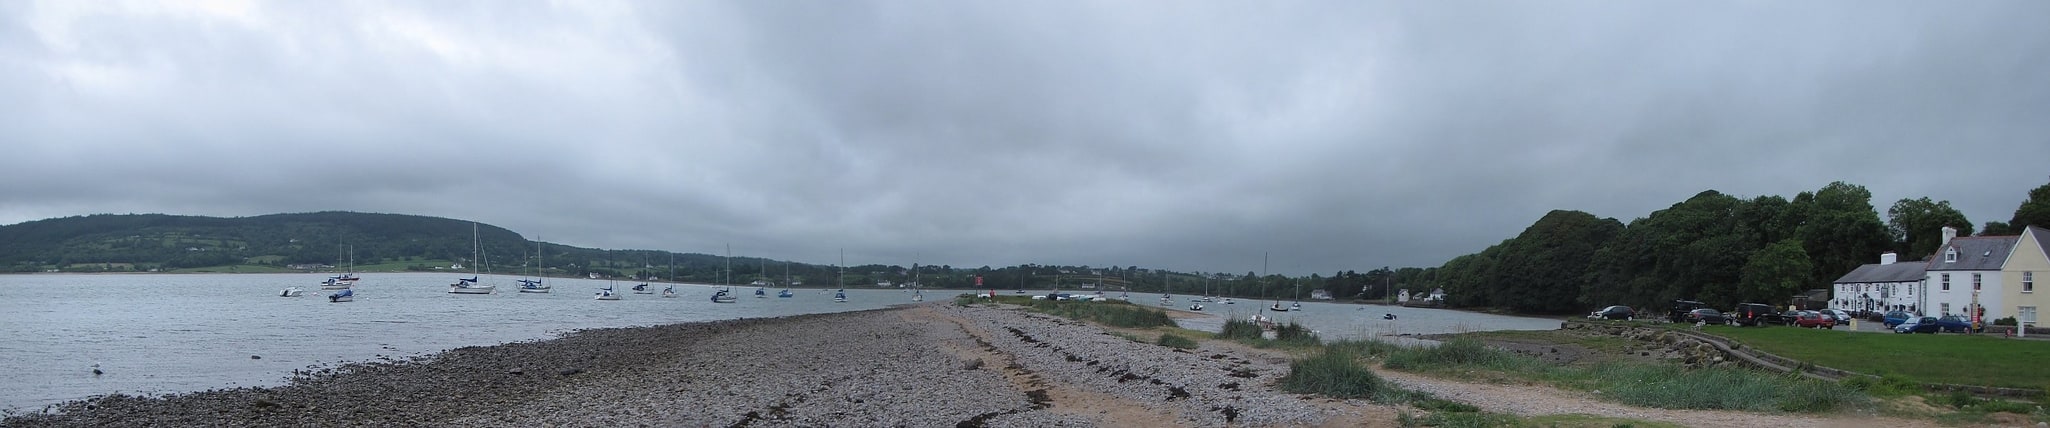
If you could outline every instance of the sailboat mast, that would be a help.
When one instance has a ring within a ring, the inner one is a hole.
[[[836,278],[836,289],[844,289],[844,248],[839,250],[839,262],[836,266],[838,270],[838,274]]]
[[[480,268],[478,265],[482,263],[478,256],[480,253],[479,245],[481,241],[478,235],[478,225],[473,221],[473,257],[472,261],[473,277],[477,275]]]
[[[731,263],[731,256],[730,243],[726,244],[725,271],[722,275],[722,287],[730,287]]]

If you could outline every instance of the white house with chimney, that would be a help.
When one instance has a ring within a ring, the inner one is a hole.
[[[1896,310],[1920,313],[1924,303],[1922,299],[1927,296],[1925,284],[1927,277],[1925,263],[1917,261],[1898,262],[1898,254],[1887,252],[1880,255],[1879,263],[1863,265],[1835,280],[1831,289],[1830,308],[1854,312],[1886,312]]]
[[[1958,237],[1956,228],[1943,227],[1942,243],[1926,264],[1927,302],[1923,307],[1925,316],[1962,315],[1972,319],[1972,308],[1981,308],[1983,321],[2014,315],[2003,310],[2001,302],[2006,282],[2003,267],[2019,240],[2020,236],[1996,236]]]

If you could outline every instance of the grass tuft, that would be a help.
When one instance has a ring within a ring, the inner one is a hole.
[[[1291,361],[1289,374],[1280,379],[1280,386],[1283,390],[1296,393],[1316,394],[1340,398],[1371,398],[1392,388],[1360,362],[1357,354],[1346,348],[1327,348],[1322,351]]]
[[[1161,335],[1156,343],[1162,346],[1184,349],[1195,349],[1200,345],[1193,339],[1169,333]]]

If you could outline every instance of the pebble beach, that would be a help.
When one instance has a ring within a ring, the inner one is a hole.
[[[154,397],[114,395],[75,401],[0,420],[6,427],[115,426],[612,426],[1319,426],[1347,416],[1314,400],[1274,390],[1269,384],[1287,372],[1287,360],[1210,343],[1189,351],[1133,341],[1096,326],[1000,305],[960,306],[938,302],[871,311],[578,331],[550,340],[459,348],[423,357],[361,362],[305,371],[283,386],[227,389]]]

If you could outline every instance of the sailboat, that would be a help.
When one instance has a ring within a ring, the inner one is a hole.
[[[662,297],[667,298],[672,298],[677,297],[677,293],[675,291],[673,286],[669,286],[662,290]]]
[[[911,284],[913,291],[912,301],[917,302],[921,302],[925,299],[922,294],[922,285],[919,280],[920,278],[920,274],[919,265],[914,261],[913,272],[913,278]]]
[[[761,260],[761,275],[762,279],[758,279],[754,283],[758,288],[753,292],[755,298],[766,298],[767,296],[765,289],[769,284],[766,280],[766,257]]]
[[[722,288],[714,293],[710,299],[713,303],[737,303],[737,297],[733,296],[730,291],[731,261],[730,243],[726,249],[727,251],[725,263],[725,274],[722,280]]]
[[[301,297],[304,291],[299,287],[288,287],[281,291],[280,297]]]
[[[474,274],[469,278],[459,278],[456,282],[451,284],[448,293],[453,294],[492,294],[495,290],[495,286],[478,283],[480,266],[484,261],[479,257],[480,251],[479,240],[476,223],[473,221],[473,255],[471,267]]]
[[[542,252],[542,243],[536,238],[536,261],[535,276],[532,280],[526,279],[519,280],[520,283],[519,292],[524,293],[549,293],[552,287],[544,284],[542,280],[543,276],[542,271],[545,264],[545,253]]]
[[[1265,290],[1264,281],[1267,275],[1268,263],[1267,254],[1263,252],[1263,267],[1261,273],[1261,281],[1260,288],[1264,297]],[[1278,297],[1276,298],[1268,309],[1272,311],[1283,312],[1288,310],[1279,304]]]
[[[833,298],[836,303],[843,303],[848,300],[844,291],[844,248],[840,253],[840,263],[836,266],[839,272],[836,278],[836,291]]]
[[[349,289],[356,283],[358,279],[353,273],[353,263],[352,258],[347,261],[348,268],[347,272],[331,276],[321,283],[321,289],[326,290],[332,290]],[[346,245],[338,244],[338,263],[343,263]]]
[[[794,297],[790,287],[796,283],[791,280],[790,271],[790,263],[786,262],[785,264],[786,278],[784,283],[784,287],[777,295],[778,298],[787,298]]]
[[[608,286],[600,289],[600,291],[594,296],[595,300],[620,300],[620,296],[614,292],[613,284],[608,284]]]
[[[654,294],[654,291],[649,288],[649,283],[643,282],[632,287],[631,289],[634,294]]]

